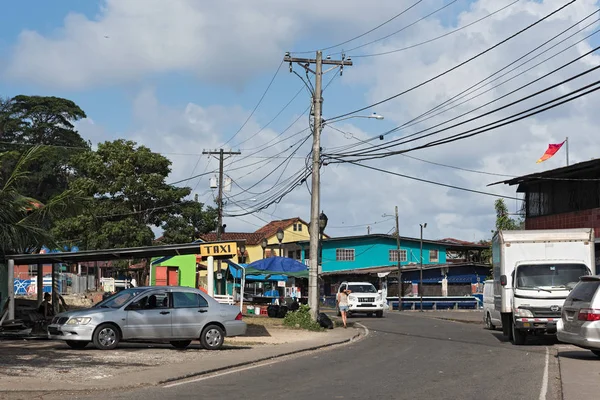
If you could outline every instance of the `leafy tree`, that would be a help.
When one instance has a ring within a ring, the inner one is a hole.
[[[78,191],[67,191],[55,196],[45,204],[33,198],[26,196],[19,192],[19,183],[29,177],[28,167],[42,152],[39,147],[33,147],[23,153],[10,173],[6,177],[0,179],[0,260],[4,259],[7,254],[21,253],[38,250],[44,244],[51,246],[56,245],[49,231],[49,222],[54,218],[63,216],[78,210],[77,205],[81,199]],[[8,153],[0,153],[0,167],[10,155]]]
[[[118,140],[99,144],[97,151],[79,155],[74,159],[75,178],[71,183],[71,188],[81,191],[93,199],[83,214],[58,222],[54,230],[61,239],[77,241],[81,248],[90,249],[147,246],[152,244],[154,235],[150,226],[164,227],[168,235],[168,242],[182,241],[189,242],[194,236],[195,230],[202,232],[214,228],[215,218],[210,208],[206,214],[201,203],[184,200],[190,193],[190,189],[186,187],[181,188],[166,184],[165,179],[169,175],[171,162],[167,158],[131,141]]]
[[[185,243],[195,240],[202,234],[210,232],[216,229],[217,223],[217,209],[209,207],[204,211],[204,204],[198,203],[197,194],[194,201],[184,201],[178,208],[177,212],[168,217],[163,227],[163,234],[161,242],[166,244]]]
[[[28,164],[29,173],[27,179],[19,180],[19,192],[45,202],[67,189],[72,170],[71,160],[74,154],[90,151],[90,144],[82,139],[75,129],[74,122],[86,117],[84,111],[72,101],[58,97],[28,96],[20,95],[10,99],[0,99],[0,152],[7,153],[3,168],[0,172],[5,180],[22,153],[33,145],[40,145],[45,146],[37,152],[35,159]]]
[[[503,199],[497,199],[494,204],[496,213],[496,230],[515,230],[522,229],[523,225],[523,221],[519,219],[519,220],[512,219],[509,215],[508,209]]]

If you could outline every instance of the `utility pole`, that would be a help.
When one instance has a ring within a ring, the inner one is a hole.
[[[321,66],[325,65],[333,65],[333,67],[325,72],[328,72],[339,67],[341,74],[344,66],[351,66],[352,62],[350,58],[346,59],[342,54],[342,60],[332,60],[328,57],[323,60],[321,51],[316,51],[316,59],[298,58],[292,57],[287,52],[284,58],[284,62],[288,62],[290,66],[290,72],[293,72],[292,64],[296,63],[306,70],[306,73],[310,72],[315,75],[315,82],[314,91],[312,94],[314,119],[313,134],[312,157],[312,180],[311,203],[311,210],[309,230],[310,241],[309,248],[310,255],[309,266],[309,282],[308,293],[309,297],[308,302],[312,319],[317,320],[319,302],[318,279],[319,229],[320,195],[320,136],[323,122],[322,117],[322,77],[324,73]],[[310,69],[311,64],[315,64],[315,70]]]
[[[401,261],[401,249],[399,229],[399,225],[398,206],[395,206],[395,221],[396,225],[397,247],[397,253],[398,261],[397,259],[398,279],[398,312],[402,311],[402,284]]]
[[[217,229],[216,233],[217,237],[217,242],[221,240],[223,229],[223,187],[224,165],[225,155],[231,156],[232,155],[238,155],[242,153],[239,151],[225,151],[222,149],[210,151],[204,150],[202,154],[205,155],[214,155],[218,156],[219,164],[218,193],[217,201],[218,213]],[[222,278],[221,273],[221,260],[217,260],[217,272],[221,278],[218,277],[217,294],[222,294],[221,281]],[[214,293],[209,293],[212,297]]]

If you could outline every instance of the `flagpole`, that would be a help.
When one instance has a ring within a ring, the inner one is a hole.
[[[565,142],[566,146],[566,165],[569,166],[569,147],[568,138],[567,136]]]

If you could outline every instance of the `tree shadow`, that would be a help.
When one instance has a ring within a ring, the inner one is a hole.
[[[256,324],[248,324],[246,334],[240,337],[270,337],[271,335],[265,326]]]

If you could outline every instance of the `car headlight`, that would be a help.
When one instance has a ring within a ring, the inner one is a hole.
[[[377,295],[375,299],[376,302],[378,302],[382,300],[382,296],[381,295]]]
[[[514,311],[515,316],[518,317],[532,318],[534,317],[532,312],[529,310],[528,309],[516,308]]]
[[[67,322],[66,324],[69,325],[84,325],[88,324],[91,320],[91,318],[87,317],[77,317],[73,318],[70,318]]]
[[[348,295],[350,296],[348,297],[350,301],[357,301],[357,297],[352,295]]]

